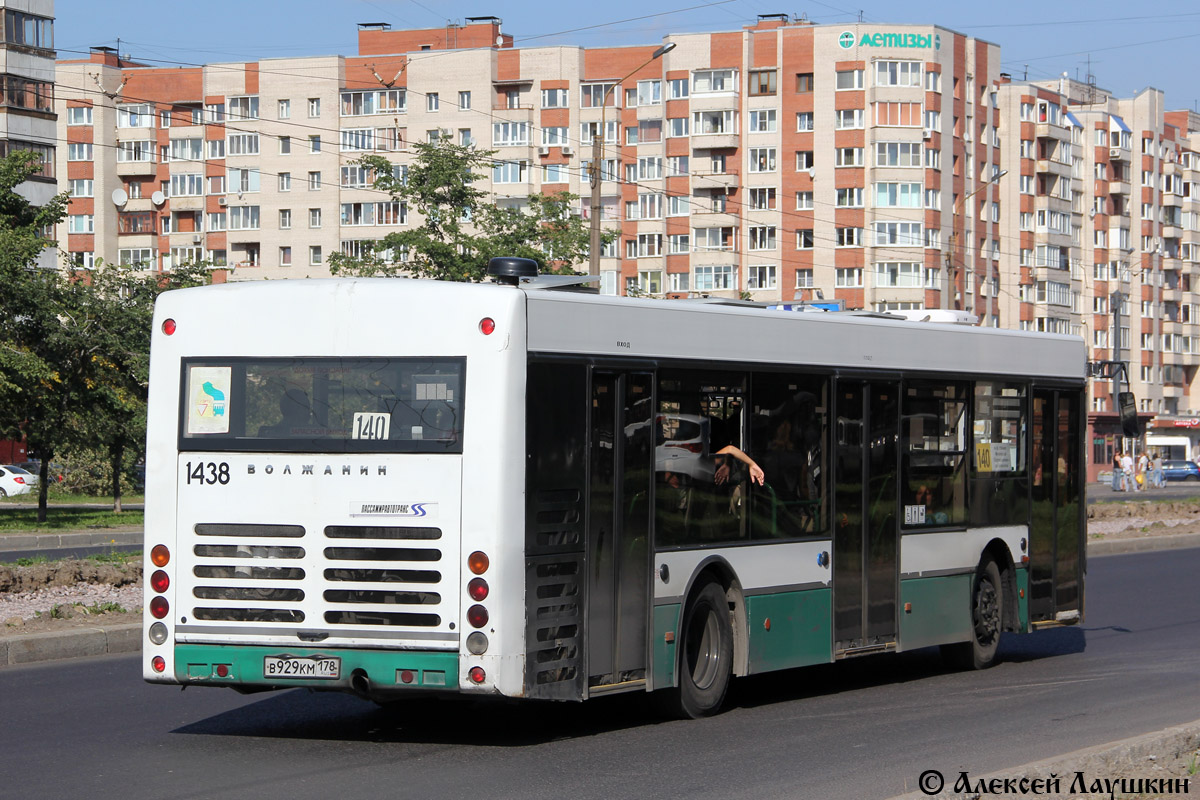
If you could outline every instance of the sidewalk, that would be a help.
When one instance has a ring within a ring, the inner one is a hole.
[[[8,534],[0,533],[0,561],[5,552],[45,549],[50,550],[68,547],[78,547],[112,545],[135,545],[140,548],[143,542],[144,534],[142,530],[105,529],[89,531],[68,531],[52,533],[20,533]]]

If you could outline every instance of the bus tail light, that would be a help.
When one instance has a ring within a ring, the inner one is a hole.
[[[158,673],[162,673],[165,669],[165,659],[161,656],[154,656],[151,661],[151,665],[153,670]]]
[[[489,587],[485,579],[476,577],[469,582],[467,587],[468,593],[472,599],[478,602],[482,601],[487,598],[489,591]]]
[[[477,666],[471,668],[468,673],[468,676],[471,681],[476,684],[482,684],[486,679],[486,674],[482,667]]]
[[[159,544],[154,547],[151,552],[151,560],[154,565],[158,567],[164,567],[170,562],[170,554],[169,550],[165,545]]]
[[[485,335],[490,335],[495,331],[496,325],[493,319],[489,317],[484,317],[479,324],[479,330]]]
[[[157,619],[163,619],[169,613],[169,604],[165,597],[158,595],[151,600],[149,606],[151,614]]]
[[[467,612],[467,618],[472,627],[481,628],[488,623],[489,617],[487,609],[483,606],[478,604],[470,607]]]
[[[484,574],[489,567],[490,563],[489,557],[481,551],[475,551],[468,557],[468,567],[473,574],[480,575]]]
[[[176,322],[172,319],[169,318],[163,321],[162,329],[164,333],[169,336],[173,335],[176,331],[177,327]]]
[[[158,593],[165,592],[171,583],[168,574],[163,570],[156,570],[151,577],[150,583],[153,590]]]

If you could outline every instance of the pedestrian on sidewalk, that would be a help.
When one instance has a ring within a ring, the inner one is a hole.
[[[1124,491],[1124,482],[1123,469],[1121,461],[1121,453],[1114,451],[1112,470],[1112,490],[1115,492]]]
[[[1161,451],[1156,451],[1152,463],[1152,483],[1157,488],[1163,488],[1165,485],[1165,479],[1163,471],[1163,460]]]
[[[1122,491],[1128,492],[1134,490],[1134,462],[1130,453],[1126,452],[1122,457],[1121,461],[1122,467],[1122,476],[1123,484]]]
[[[1149,462],[1144,450],[1139,456],[1137,462],[1136,486],[1138,491],[1145,491],[1148,487],[1148,468]]]

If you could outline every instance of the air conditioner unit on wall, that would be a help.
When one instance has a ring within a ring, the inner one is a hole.
[[[222,196],[218,198],[218,206],[225,206],[228,204],[228,200],[226,196]]]
[[[194,244],[199,244],[204,240],[201,234],[198,233],[193,235],[192,240]]]
[[[1119,159],[1121,156],[1121,152],[1119,148],[1110,148],[1110,159]]]
[[[567,156],[573,155],[573,148],[569,146],[565,145],[562,148],[562,155]]]
[[[548,156],[550,151],[550,147],[542,145],[544,146],[539,146],[538,151],[539,156]]]

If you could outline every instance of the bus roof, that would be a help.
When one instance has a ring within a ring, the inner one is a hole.
[[[867,369],[1039,377],[1083,381],[1087,352],[1082,338],[838,312],[809,313],[710,303],[616,297],[580,292],[392,278],[360,279],[343,278],[245,282],[166,292],[159,301],[159,314],[203,310],[210,343],[245,340],[249,319],[273,326],[266,351],[334,338],[352,347],[365,341],[343,328],[381,323],[399,337],[418,332],[425,334],[465,314],[493,313],[507,315],[527,306],[527,350],[532,353],[738,362],[848,369]],[[375,348],[395,346],[396,337],[372,337]]]

